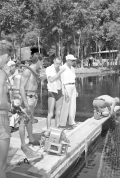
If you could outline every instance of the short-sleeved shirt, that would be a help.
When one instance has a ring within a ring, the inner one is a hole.
[[[71,68],[68,67],[66,63],[62,66],[60,67],[64,67],[66,69],[61,75],[61,80],[63,84],[74,83],[75,83],[75,77],[76,79],[75,71],[74,67],[71,66]]]
[[[60,77],[56,80],[54,82],[50,82],[49,79],[49,77],[52,77],[56,75],[57,73],[55,69],[54,64],[52,64],[52,65],[46,68],[46,74],[48,82],[47,86],[48,90],[48,91],[58,93],[58,90],[61,90],[62,86],[61,84],[61,80]]]

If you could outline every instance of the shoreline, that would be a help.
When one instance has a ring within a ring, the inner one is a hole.
[[[80,77],[79,75],[83,76],[82,77],[97,76],[113,74],[117,73],[117,72],[111,69],[109,69],[105,67],[93,68],[94,67],[88,68],[84,67],[86,68],[75,68],[75,70],[76,76]],[[41,70],[40,78],[42,79],[46,79],[45,68]]]

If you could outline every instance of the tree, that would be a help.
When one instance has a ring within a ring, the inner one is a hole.
[[[109,50],[114,49],[116,48],[119,43],[120,35],[120,4],[119,0],[97,0],[92,3],[92,9],[95,19],[95,20],[93,23],[93,38],[96,39],[99,50],[108,48]]]
[[[0,32],[2,35],[3,30],[5,35],[13,34],[18,42],[21,43],[22,39],[23,34],[24,35],[26,27],[30,26],[29,25],[29,12],[26,8],[25,1],[11,0],[7,0],[2,2],[0,12],[0,16],[1,32]]]

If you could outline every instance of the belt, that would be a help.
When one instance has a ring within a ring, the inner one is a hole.
[[[33,94],[26,94],[28,97],[33,98],[33,97],[37,98],[36,94],[32,95]]]
[[[74,85],[76,83],[66,83],[68,84],[64,84],[67,85]]]

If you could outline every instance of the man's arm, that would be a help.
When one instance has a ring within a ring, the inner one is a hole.
[[[31,71],[27,69],[25,69],[22,74],[20,82],[20,93],[23,100],[24,104],[27,109],[29,109],[29,107],[26,95],[25,90],[26,85],[30,77],[31,73]]]
[[[76,97],[78,97],[78,93],[76,85],[77,86],[76,76],[75,69],[73,66],[73,68],[75,76],[75,83],[76,93]]]
[[[5,91],[5,86],[6,74],[1,72],[0,77],[1,75],[0,80],[0,108],[3,109],[10,109],[10,103],[8,103],[7,98]]]
[[[61,73],[63,73],[65,70],[65,68],[61,68],[59,72],[55,75],[54,76],[50,76],[50,73],[48,69],[46,69],[46,73],[48,80],[52,83],[60,77]]]
[[[4,95],[4,89],[5,79],[5,75],[3,74],[1,74],[0,81],[0,102],[1,102]]]
[[[114,109],[116,105],[116,102],[114,101],[111,107],[111,116],[114,112]]]

